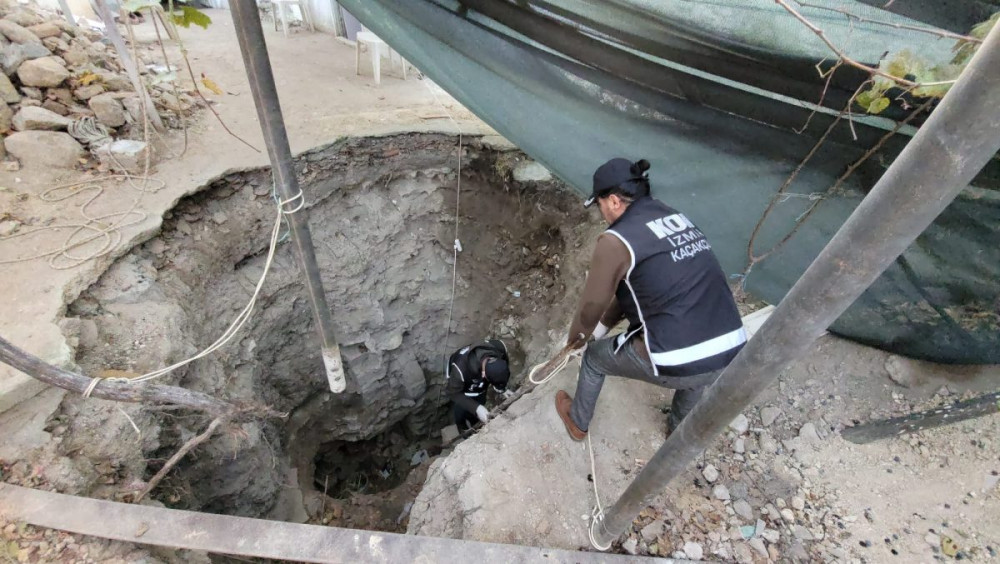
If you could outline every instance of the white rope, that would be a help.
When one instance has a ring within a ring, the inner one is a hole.
[[[139,383],[155,379],[165,375],[196,360],[203,358],[229,343],[245,324],[251,315],[273,261],[277,246],[283,216],[292,214],[302,209],[306,203],[301,191],[287,200],[278,202],[275,222],[271,232],[269,248],[261,276],[248,303],[216,341],[196,355],[166,367],[155,370],[133,378],[114,377],[110,378],[94,377],[84,392],[84,397],[90,397],[97,385],[103,381],[115,381],[131,383]],[[299,203],[294,209],[286,210],[286,206],[299,199]]]
[[[117,174],[55,186],[45,190],[38,196],[41,201],[56,203],[90,193],[79,209],[84,221],[80,222],[45,226],[25,230],[0,238],[1,243],[46,231],[72,230],[60,246],[46,251],[13,259],[0,260],[0,264],[9,264],[25,262],[47,257],[49,266],[56,270],[71,269],[91,260],[109,254],[123,241],[122,229],[146,221],[147,213],[136,210],[144,194],[157,192],[165,186],[164,181],[143,175]],[[103,183],[112,179],[126,179],[131,187],[140,193],[126,210],[91,216],[88,208],[105,193],[106,187]],[[83,254],[75,254],[70,252],[96,242],[98,247]],[[90,232],[86,237],[80,235]]]
[[[589,431],[586,436],[586,444],[589,456],[591,475],[595,501],[595,505],[591,512],[591,520],[588,530],[588,536],[592,546],[598,550],[606,551],[612,547],[613,540],[605,546],[601,546],[597,541],[595,535],[595,527],[602,522],[605,516],[599,493],[595,458],[591,440],[591,435]],[[548,375],[539,381],[535,381],[535,375],[546,363],[535,365],[529,372],[529,381],[537,385],[546,383],[567,366],[571,358],[579,358],[583,353],[585,346],[568,354],[553,369]]]
[[[595,459],[591,441],[591,434],[588,432],[586,442],[590,460],[592,482],[595,500],[596,503],[591,513],[591,522],[587,532],[592,546],[601,551],[605,551],[611,548],[613,540],[608,543],[607,546],[601,546],[597,541],[595,535],[595,529],[598,524],[602,523],[605,516],[602,504],[601,503],[597,483],[597,479]]]
[[[458,162],[456,184],[453,255],[453,268],[452,285],[448,319],[445,331],[444,347],[450,349],[450,341],[457,284],[457,270],[458,254],[462,249],[459,237],[460,211],[460,200],[462,169],[463,137],[461,128],[448,109],[439,99],[431,84],[429,80],[424,83],[434,99],[435,103],[441,108],[454,126],[459,139],[458,150]]]
[[[584,349],[581,348],[573,351],[565,356],[560,363],[556,365],[550,373],[541,380],[536,380],[535,377],[537,373],[546,363],[541,363],[531,368],[528,377],[529,381],[537,386],[545,383],[565,368],[568,364],[571,358],[579,358],[582,354]]]

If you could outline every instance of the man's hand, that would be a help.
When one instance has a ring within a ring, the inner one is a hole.
[[[485,406],[479,405],[476,410],[476,415],[480,422],[484,424],[488,421],[489,417],[489,413]]]
[[[509,389],[507,389],[502,392],[504,399],[509,399],[514,396],[514,392]]]
[[[574,350],[579,349],[585,346],[587,341],[586,336],[582,333],[575,335],[570,335],[567,340],[567,346]]]

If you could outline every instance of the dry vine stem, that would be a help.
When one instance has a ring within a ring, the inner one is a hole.
[[[890,80],[899,85],[914,88],[952,84],[956,82],[955,80],[923,83],[918,83],[894,76],[877,68],[863,64],[848,56],[827,37],[824,31],[805,17],[785,0],[774,0],[782,7],[819,37],[838,57],[844,63],[864,71],[871,75],[876,75]]]
[[[796,221],[796,225],[777,243],[762,255],[754,255],[753,246],[756,237],[766,219],[784,193],[804,166],[811,158],[823,143],[843,116],[845,112],[841,112],[823,135],[776,193],[755,226],[750,238],[747,249],[748,263],[743,273],[745,278],[754,265],[763,260],[775,252],[789,240],[818,207],[821,200],[814,201],[810,206]],[[897,122],[894,128],[884,135],[858,159],[849,166],[825,192],[829,194],[834,192],[853,174],[856,169],[873,155],[894,135],[904,126],[911,122],[916,116],[928,109],[935,99],[931,98],[927,100],[901,121]]]
[[[754,255],[754,243],[765,221],[804,167],[817,152],[843,117],[847,115],[853,138],[857,140],[853,125],[852,105],[863,88],[871,83],[871,78],[861,84],[835,119],[773,196],[751,234],[747,248],[747,265],[742,274],[744,281],[754,266],[781,248],[818,207],[820,199],[816,200],[796,221],[795,226],[777,243],[761,255]],[[822,61],[816,66],[821,76],[827,78],[818,105],[822,106],[834,72],[844,64],[863,70],[871,76],[882,76],[901,86],[906,86],[908,91],[919,87],[955,83],[951,81],[929,83],[916,83],[890,75],[876,68],[860,63],[849,57],[829,40],[823,31],[797,11],[785,0],[774,0],[812,31],[838,56],[838,60],[830,70],[824,73],[819,67]],[[838,189],[855,170],[876,152],[901,128],[931,105],[934,98],[930,98],[912,112],[853,163],[846,170],[825,193],[830,193]],[[827,9],[843,14],[851,19],[879,24],[894,25],[890,23],[865,19],[843,10],[798,2],[800,6]],[[819,107],[809,115],[802,128],[794,131],[801,133],[806,129]],[[953,34],[947,36],[982,43],[974,38]],[[933,30],[911,26],[900,26],[904,28],[934,33]]]
[[[171,25],[180,51],[186,67],[190,76],[195,93],[200,97],[206,107],[211,111],[225,131],[231,136],[258,153],[262,152],[253,145],[229,129],[227,125],[208,99],[204,96],[199,87],[188,57],[187,50],[181,39],[171,14],[166,14],[167,18],[162,18]],[[149,9],[156,10],[163,15],[164,12],[162,7],[158,6],[154,6]],[[168,7],[172,14],[174,7],[173,0],[169,0]]]
[[[955,33],[944,30],[926,27],[910,25],[866,18],[857,15],[845,9],[819,5],[797,1],[798,5],[804,8],[808,8],[831,11],[842,14],[849,20],[854,20],[859,22],[885,26],[900,29],[915,31],[930,34],[942,38],[948,38],[981,44],[983,40],[973,37]]]
[[[177,463],[189,452],[194,448],[209,439],[215,432],[217,428],[228,420],[226,417],[218,417],[212,420],[204,432],[187,441],[165,464],[149,481],[143,491],[138,494],[133,501],[133,503],[139,503],[148,493],[154,489]]]
[[[171,28],[166,28],[167,24],[165,20],[161,15],[151,8],[150,15],[157,39],[164,61],[168,74],[171,70],[171,67],[164,43],[159,30],[158,18],[163,23],[169,36]],[[188,136],[188,129],[180,99],[177,81],[176,79],[172,82],[173,90],[173,94],[178,103],[177,114],[183,130],[184,140],[183,149],[175,158],[183,157],[187,150],[189,141]]]

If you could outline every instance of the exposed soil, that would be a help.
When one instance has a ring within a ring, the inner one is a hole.
[[[439,430],[451,421],[443,392],[443,358],[457,347],[491,334],[505,339],[512,350],[512,373],[547,353],[549,330],[561,326],[571,311],[562,311],[568,286],[581,281],[581,263],[562,259],[589,239],[597,224],[557,181],[517,183],[510,172],[525,157],[466,140],[462,160],[458,263],[452,332],[445,331],[451,306],[458,152],[457,139],[441,135],[403,135],[389,138],[349,140],[305,154],[297,162],[314,241],[349,380],[348,393],[333,395],[327,389],[311,314],[291,244],[281,243],[253,315],[236,340],[219,352],[166,376],[161,380],[235,401],[257,401],[289,414],[285,420],[255,421],[231,426],[187,457],[154,492],[154,498],[172,507],[301,521],[314,520],[389,530],[405,529],[405,512],[418,491],[430,457],[441,453]],[[141,373],[185,359],[216,339],[246,303],[262,271],[274,210],[268,169],[254,169],[227,175],[177,204],[166,216],[161,234],[129,251],[69,307],[64,329],[82,370],[93,375],[109,369]],[[47,426],[59,443],[55,456],[59,491],[126,500],[188,439],[205,426],[202,416],[67,397]]]

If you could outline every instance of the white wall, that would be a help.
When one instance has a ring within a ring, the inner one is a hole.
[[[330,33],[335,33],[337,28],[334,7],[335,0],[302,0],[310,11],[313,18],[315,27],[319,30]],[[229,9],[229,0],[205,0],[212,8]],[[292,19],[301,19],[301,16],[293,6],[292,11]],[[57,0],[43,0],[47,2],[57,2]]]
[[[89,19],[97,19],[90,5],[89,0],[67,0],[68,7],[75,17],[85,17]],[[57,10],[61,8],[58,0],[37,0],[37,4],[44,8],[52,10]]]
[[[335,0],[305,0],[307,3],[317,29],[330,33],[336,33],[337,25],[334,8]]]

